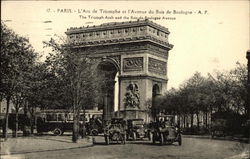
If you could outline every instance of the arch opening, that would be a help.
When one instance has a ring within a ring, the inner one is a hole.
[[[100,96],[98,99],[98,109],[102,109],[103,111],[103,120],[105,121],[109,120],[114,116],[114,112],[119,110],[118,105],[119,98],[118,100],[119,86],[119,79],[118,81],[119,72],[115,64],[109,61],[103,61],[101,62],[100,62],[97,68],[98,70],[98,75],[101,79],[102,85],[100,92]]]

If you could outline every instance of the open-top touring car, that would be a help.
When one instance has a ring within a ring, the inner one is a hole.
[[[104,129],[104,133],[105,141],[107,145],[111,143],[112,142],[120,143],[125,144],[126,140],[126,121],[121,118],[115,118],[111,119],[110,123],[108,123],[106,127]]]
[[[152,131],[150,132],[154,135],[152,135],[152,141],[154,145],[157,142],[155,141],[159,141],[161,145],[165,144],[166,143],[171,144],[177,141],[180,146],[182,143],[182,139],[181,135],[180,130],[174,123],[174,116],[172,115],[159,115],[161,116],[157,116],[157,118],[156,122],[154,122]]]

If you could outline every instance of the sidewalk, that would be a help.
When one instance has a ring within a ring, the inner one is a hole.
[[[71,136],[35,136],[33,137],[26,137],[10,138],[6,141],[4,141],[1,137],[0,150],[0,156],[8,155],[13,154],[20,154],[37,152],[52,151],[68,149],[81,148],[89,147],[93,145],[92,140],[92,138],[88,138],[82,139],[80,137],[77,143],[72,143],[71,138]]]

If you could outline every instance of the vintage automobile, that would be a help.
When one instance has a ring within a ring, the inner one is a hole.
[[[211,114],[211,127],[210,131],[211,135],[211,138],[219,137],[234,136],[234,135],[247,133],[248,132],[244,130],[245,128],[247,129],[246,125],[243,123],[246,123],[245,117],[232,111],[219,111]]]
[[[157,116],[157,118],[156,122],[154,122],[153,127],[154,127],[152,131],[152,141],[154,145],[158,140],[160,143],[160,145],[162,145],[166,143],[171,144],[177,141],[180,146],[182,143],[182,139],[180,129],[175,125],[174,120],[174,116],[172,115],[159,115],[161,116]]]
[[[37,117],[37,133],[40,134],[51,131],[54,135],[58,136],[59,135],[63,135],[64,132],[73,130],[73,123],[74,125],[73,118],[73,113],[57,112],[47,112],[45,113],[40,113]],[[85,119],[81,113],[80,117],[79,126],[80,130],[80,134],[83,135],[83,120]]]
[[[218,137],[225,137],[226,135],[226,120],[224,119],[215,119],[217,120],[213,120],[211,123],[211,137],[214,138],[215,136]]]
[[[108,145],[112,142],[120,143],[125,144],[126,140],[126,121],[121,118],[112,118],[111,120],[104,129],[104,136],[106,144]]]
[[[127,139],[137,140],[138,139],[142,139],[148,137],[147,133],[147,129],[145,124],[144,123],[143,119],[128,119],[127,122],[127,128],[128,126],[127,133]]]
[[[103,133],[103,126],[102,119],[101,117],[97,117],[95,118],[91,118],[89,122],[86,123],[87,134],[90,135],[96,136],[101,133]]]

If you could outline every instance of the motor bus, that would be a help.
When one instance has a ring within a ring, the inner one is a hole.
[[[41,112],[37,113],[36,118],[36,124],[37,132],[38,134],[42,134],[44,132],[51,132],[55,135],[63,135],[64,132],[69,132],[73,130],[73,121],[74,113],[68,110],[42,110]],[[101,116],[102,114],[103,113],[99,111],[93,112],[93,110],[86,110],[85,113],[82,111],[80,111],[80,117],[79,126],[80,130],[82,130],[84,122],[83,122],[85,119],[85,124],[89,121],[90,117],[95,116]]]

